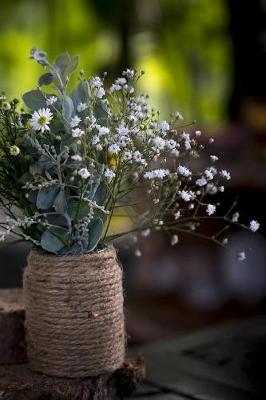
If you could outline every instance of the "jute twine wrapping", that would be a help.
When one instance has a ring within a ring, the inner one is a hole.
[[[123,304],[122,271],[117,259],[115,249],[111,247],[102,251],[76,256],[57,257],[32,251],[28,257],[28,265],[24,273],[24,294],[26,310],[26,327],[27,349],[28,356],[32,370],[53,376],[68,377],[79,377],[92,376],[107,372],[111,372],[121,367],[125,354],[125,337]]]

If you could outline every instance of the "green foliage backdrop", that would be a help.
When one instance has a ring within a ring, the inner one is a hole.
[[[0,89],[6,91],[9,96],[19,96],[35,84],[38,76],[38,67],[29,61],[26,56],[33,45],[46,50],[53,56],[67,49],[72,54],[81,54],[82,67],[89,75],[108,71],[110,79],[119,74],[125,66],[132,66],[147,71],[147,76],[143,78],[140,90],[150,93],[155,107],[160,109],[166,114],[177,109],[181,111],[187,119],[196,119],[201,124],[215,125],[227,119],[227,100],[230,87],[230,42],[227,31],[228,17],[225,2],[221,0],[44,0],[2,0],[0,18]]]

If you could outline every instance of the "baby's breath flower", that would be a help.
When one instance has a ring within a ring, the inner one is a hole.
[[[116,175],[114,171],[108,168],[107,168],[104,173],[104,176],[109,180],[113,179]]]
[[[122,149],[118,146],[120,145],[114,144],[113,144],[109,146],[108,151],[113,154],[118,154],[121,150]]]
[[[225,180],[230,180],[231,178],[230,172],[229,172],[225,170],[221,170],[220,173],[220,175],[221,177],[227,179]]]
[[[85,103],[80,102],[77,107],[77,110],[79,113],[83,111],[87,108],[87,104]]]
[[[81,162],[82,161],[82,157],[80,155],[76,154],[77,155],[72,155],[71,158],[73,161]]]
[[[240,215],[239,212],[235,212],[232,216],[232,222],[237,223],[239,219]]]
[[[238,252],[237,256],[237,260],[241,262],[245,260],[246,259],[246,255],[245,251],[241,251],[239,252]]]
[[[52,96],[48,97],[46,100],[46,104],[49,105],[53,105],[55,102],[56,104],[57,98],[58,97]]]
[[[211,204],[208,204],[206,210],[207,214],[210,216],[215,213],[216,209],[216,206]]]
[[[177,244],[179,240],[178,235],[176,235],[176,234],[172,236],[171,239],[171,245],[173,246]]]
[[[260,225],[256,220],[251,220],[250,223],[250,230],[253,232],[255,232],[259,229]]]
[[[72,129],[72,137],[77,138],[82,137],[85,133],[84,131],[79,128],[76,128]]]
[[[179,167],[177,169],[178,172],[181,176],[188,177],[192,175],[191,171],[186,167],[181,165],[179,165]]]
[[[89,178],[91,174],[90,173],[87,168],[83,168],[78,171],[78,175],[82,177],[81,178],[85,180]]]
[[[70,122],[70,126],[73,128],[77,127],[81,121],[80,116],[79,118],[76,114],[71,120]]]
[[[214,162],[218,161],[219,158],[215,155],[210,155],[210,158],[212,162]]]
[[[206,181],[205,177],[200,177],[202,178],[198,178],[195,183],[196,183],[197,186],[202,187],[206,185],[207,185],[207,179]]]
[[[180,193],[180,197],[186,202],[188,202],[192,200],[193,196],[191,192],[190,191],[182,190]]]
[[[144,178],[149,180],[154,179],[162,179],[168,175],[169,175],[170,171],[167,169],[155,169],[157,170],[148,171],[144,174]]]

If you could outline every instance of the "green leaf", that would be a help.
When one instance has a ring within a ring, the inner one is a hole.
[[[96,101],[95,107],[94,114],[97,120],[98,121],[102,124],[101,125],[107,126],[108,120],[108,112],[106,106],[103,101],[99,100]]]
[[[57,185],[53,185],[53,186],[46,187],[39,190],[37,198],[36,205],[39,210],[47,210],[52,207],[53,204],[59,191],[59,187]]]
[[[48,72],[40,76],[40,77],[38,81],[39,86],[48,85],[52,83],[54,79],[54,75],[52,73]]]
[[[63,214],[66,212],[67,208],[67,203],[66,198],[65,191],[61,189],[57,196],[56,197],[54,203],[55,211],[61,214]]]
[[[97,218],[90,224],[89,225],[89,241],[87,249],[89,251],[93,251],[96,247],[100,240],[102,236],[103,230],[103,226],[104,226],[103,222],[101,218]]]
[[[73,56],[71,59],[70,63],[68,65],[65,70],[65,72],[68,76],[69,75],[77,68],[79,61],[79,56]]]
[[[64,52],[63,54],[59,55],[56,59],[54,63],[55,67],[62,73],[64,73],[65,70],[71,62],[71,59],[68,53],[69,52]]]
[[[79,201],[73,202],[71,203],[69,208],[70,208],[69,212],[72,219],[76,219],[78,220],[83,218],[87,216],[90,210],[90,209],[89,205],[87,201],[82,199],[82,200],[78,202]]]
[[[87,100],[88,95],[87,90],[87,88],[85,82],[82,81],[77,85],[71,95],[72,100],[74,105],[75,110],[76,109],[79,103],[85,103]]]
[[[38,90],[33,90],[26,93],[22,96],[22,98],[26,106],[30,109],[34,111],[47,106],[46,100],[43,94],[40,90],[36,89]]]
[[[41,244],[42,248],[48,252],[56,254],[64,247],[68,236],[68,230],[61,228],[50,228],[43,232],[43,233],[41,237]]]
[[[62,113],[64,118],[68,121],[70,121],[73,115],[74,111],[74,106],[72,100],[69,96],[64,95],[63,99],[63,103],[62,105],[63,109],[63,113]]]

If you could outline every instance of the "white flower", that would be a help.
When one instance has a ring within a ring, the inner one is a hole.
[[[110,92],[120,91],[122,88],[120,85],[116,84],[112,84],[110,88]]]
[[[57,101],[57,97],[53,96],[52,96],[46,99],[47,106],[48,105],[52,105]]]
[[[90,79],[90,84],[92,88],[98,88],[102,87],[103,83],[100,77],[97,76]]]
[[[96,125],[96,127],[98,131],[100,136],[102,136],[106,135],[110,132],[109,128],[105,127],[106,126]]]
[[[208,204],[206,210],[206,211],[209,216],[215,213],[216,209],[216,206],[211,204]]]
[[[163,131],[167,131],[171,128],[170,127],[167,121],[160,121],[158,125],[158,128]]]
[[[162,179],[168,175],[169,175],[170,171],[167,169],[158,169],[150,171],[149,171],[144,174],[144,178],[149,180],[159,178],[157,179]]]
[[[80,112],[84,111],[87,107],[87,104],[85,103],[80,102],[77,107],[77,111]]]
[[[230,180],[231,178],[231,176],[229,172],[225,170],[221,170],[220,173],[221,177],[225,178],[226,180]]]
[[[111,169],[107,168],[104,173],[104,176],[110,180],[114,178],[115,176],[115,174]]]
[[[210,145],[211,144],[214,142],[214,138],[210,138],[209,141]]]
[[[212,180],[214,177],[213,171],[209,168],[208,170],[207,168],[204,172],[205,175],[208,180]]]
[[[228,243],[228,238],[224,238],[222,241],[223,246],[224,245],[227,245]]]
[[[197,137],[201,136],[202,132],[200,130],[196,130],[195,133],[195,134]]]
[[[180,210],[179,212],[178,210],[174,215],[174,219],[176,220],[180,218],[181,214]]]
[[[220,186],[219,189],[220,192],[224,192],[225,189],[224,186]]]
[[[186,177],[192,176],[191,175],[192,173],[191,172],[187,167],[180,165],[179,166],[177,169],[180,175]]]
[[[9,152],[10,150],[10,155],[14,156],[18,156],[20,153],[20,148],[18,146],[14,145],[12,147],[11,145]]]
[[[109,147],[108,151],[113,154],[118,154],[121,150],[119,146],[120,145],[114,144],[113,144],[110,146]]]
[[[127,76],[127,77],[132,79],[134,77],[135,73],[136,72],[132,69],[125,69],[127,70],[123,71],[122,75]]]
[[[210,158],[212,162],[214,162],[218,161],[219,158],[218,157],[214,155],[210,155]]]
[[[250,220],[250,230],[253,232],[255,232],[259,229],[260,225],[256,220],[252,220],[251,222]]]
[[[101,87],[97,89],[95,94],[96,96],[97,97],[101,99],[105,94],[105,91],[103,87]]]
[[[83,179],[88,179],[90,177],[90,173],[87,168],[83,168],[79,170],[78,173],[81,177]]]
[[[126,151],[123,153],[122,160],[124,161],[128,161],[132,159],[132,152],[130,151]]]
[[[177,244],[179,240],[178,235],[176,235],[176,234],[172,236],[171,239],[171,245],[173,246]]]
[[[127,84],[127,80],[123,77],[119,78],[114,82],[117,84],[122,86]]]
[[[163,150],[165,147],[165,140],[162,138],[158,136],[154,138],[153,141],[154,146],[156,149]]]
[[[72,155],[71,158],[73,161],[81,162],[82,161],[82,157],[81,156],[77,154],[78,155]]]
[[[34,112],[30,121],[31,125],[33,130],[38,131],[40,130],[43,134],[44,131],[50,131],[49,124],[53,116],[49,108],[43,108],[36,111]]]
[[[197,179],[195,183],[197,184],[195,185],[202,187],[206,185],[207,183],[207,179],[206,181],[205,177],[200,177],[202,178]]]
[[[138,256],[138,258],[142,256],[142,254],[140,250],[141,249],[136,249],[134,253],[137,258]]]
[[[150,235],[151,231],[152,230],[148,228],[142,231],[141,232],[141,236],[146,237],[148,237]]]
[[[245,260],[246,259],[246,255],[244,251],[239,251],[241,252],[238,252],[237,256],[237,260],[241,262]]]
[[[73,117],[70,122],[70,126],[73,128],[77,126],[78,126],[81,121],[81,120],[77,115]]]
[[[77,138],[82,137],[85,133],[84,131],[79,128],[74,128],[76,129],[72,129],[72,137]]]
[[[189,191],[183,190],[180,192],[180,196],[185,202],[189,202],[192,198],[193,197],[191,192]]]
[[[170,140],[166,140],[165,143],[166,147],[170,149],[171,150],[175,149],[176,148],[176,144],[177,144],[175,140],[173,139],[168,139]]]
[[[100,136],[95,135],[93,136],[91,141],[93,145],[94,145],[98,144],[100,140],[99,137]]]
[[[232,216],[232,222],[236,223],[237,222],[238,222],[240,216],[239,212],[235,212]]]
[[[123,136],[128,135],[129,131],[129,128],[123,125],[122,125],[118,127],[117,130],[118,134],[121,136]]]

